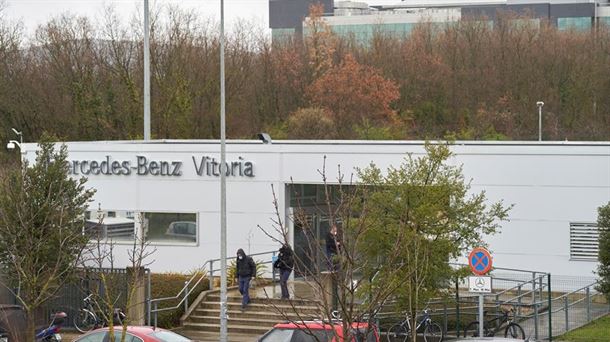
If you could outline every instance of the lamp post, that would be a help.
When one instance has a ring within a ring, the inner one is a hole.
[[[16,146],[17,147],[19,148],[20,154],[20,159],[22,171],[23,173],[23,152],[22,148],[23,142],[23,135],[21,131],[17,131],[15,128],[11,128],[14,133],[18,136],[19,136],[19,141],[15,140],[9,140],[9,141],[6,146],[8,150],[14,150]]]
[[[149,35],[150,28],[149,21],[149,7],[148,0],[144,0],[144,38],[143,49],[144,85],[143,93],[144,99],[144,140],[150,140],[151,136],[151,129],[150,106],[150,58]]]
[[[540,101],[539,101],[535,104],[537,104],[539,113],[539,122],[538,137],[538,141],[542,141],[542,107],[544,106],[544,102]]]
[[[226,153],[225,149],[226,145],[225,126],[225,71],[224,50],[225,46],[224,25],[224,0],[220,0],[220,122],[220,131],[221,146],[220,161],[221,201],[220,205],[221,227],[220,239],[221,245],[220,257],[221,267],[220,320],[220,342],[227,342],[228,325],[227,314],[227,256],[226,207]]]

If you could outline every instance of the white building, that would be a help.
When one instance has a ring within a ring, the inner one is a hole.
[[[458,142],[450,148],[456,154],[450,162],[462,165],[466,179],[472,179],[472,192],[485,191],[489,200],[515,205],[510,214],[510,222],[504,223],[500,234],[487,238],[496,266],[549,272],[553,274],[592,277],[597,264],[595,225],[598,207],[610,201],[610,142],[468,142]],[[219,154],[219,141],[143,141],[67,142],[72,175],[89,177],[88,186],[98,189],[88,219],[95,222],[99,207],[106,218],[103,229],[118,242],[117,256],[120,263],[128,264],[126,251],[133,236],[128,230],[140,231],[137,213],[144,213],[148,223],[145,235],[157,249],[151,269],[156,272],[167,271],[189,271],[220,255]],[[257,226],[270,228],[274,213],[272,184],[276,192],[282,217],[290,224],[291,186],[296,186],[305,198],[315,202],[317,185],[322,182],[319,172],[325,158],[331,182],[339,164],[347,174],[356,167],[365,167],[372,161],[383,169],[391,165],[399,165],[406,153],[422,155],[424,151],[422,141],[275,141],[271,144],[254,141],[228,141],[227,154],[231,175],[227,177],[228,251],[231,256],[239,247],[250,253],[274,250],[280,247],[263,234]],[[34,161],[35,144],[24,144],[24,153],[27,160]],[[312,218],[322,231],[328,227],[323,214]],[[300,242],[294,226],[289,224],[296,249]]]

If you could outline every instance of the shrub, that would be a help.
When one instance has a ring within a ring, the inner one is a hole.
[[[185,283],[191,278],[192,274],[170,273],[153,273],[151,276],[151,292],[152,298],[162,298],[175,296],[183,287]],[[174,310],[163,311],[158,313],[158,326],[164,328],[172,328],[178,326],[180,318],[184,312],[184,307],[181,305],[178,309]],[[209,286],[207,279],[203,279],[197,287],[193,290],[189,296],[189,303],[192,303],[202,291],[208,290]],[[181,299],[173,300],[159,303],[159,308],[164,308],[177,305]]]
[[[336,137],[336,129],[335,124],[332,118],[326,110],[319,108],[304,108],[296,111],[289,117],[287,125],[289,138],[294,139],[331,139]]]

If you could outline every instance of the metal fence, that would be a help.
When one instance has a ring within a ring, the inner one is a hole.
[[[115,297],[116,301],[114,307],[119,307],[124,309],[126,305],[127,294],[129,289],[129,272],[125,269],[103,268],[92,268],[86,269],[82,268],[76,274],[76,279],[66,283],[58,290],[54,297],[45,303],[37,314],[36,319],[37,324],[43,325],[49,323],[49,318],[56,312],[61,311],[66,312],[68,316],[65,325],[68,330],[73,326],[73,320],[77,316],[79,311],[83,306],[83,299],[87,296],[92,293],[102,297],[106,294],[106,291],[111,291]],[[146,297],[145,306],[149,302],[150,292],[150,270],[145,268],[145,275]],[[11,294],[8,302],[18,305],[20,304],[15,296]],[[101,278],[100,274],[104,274],[107,278],[106,284],[112,287],[111,289],[106,288]]]
[[[523,328],[525,337],[540,340],[550,340],[571,330],[584,325],[610,312],[610,305],[602,295],[595,290],[596,283],[594,278],[552,276],[543,272],[496,268],[492,273],[494,292],[485,296],[484,307],[486,322],[501,316],[503,312],[510,311],[509,317]],[[448,337],[464,337],[464,330],[470,323],[478,320],[478,296],[468,292],[467,283],[463,280],[459,280],[454,283],[454,288],[443,298],[430,301],[427,305],[435,322],[439,323]],[[404,314],[394,312],[390,309],[382,311],[377,320],[382,333],[385,329],[404,318]],[[504,336],[506,323],[500,327],[495,325],[500,321],[495,321],[488,329],[497,336]],[[610,339],[604,336],[605,341]]]

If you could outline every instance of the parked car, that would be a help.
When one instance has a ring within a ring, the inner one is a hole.
[[[472,337],[470,338],[462,338],[455,340],[452,341],[455,342],[525,342],[535,342],[535,340],[534,339],[526,338],[525,340],[519,339],[508,338],[500,337],[482,337],[484,338],[476,337]]]
[[[191,340],[183,336],[164,329],[145,326],[129,326],[127,329],[127,335],[124,342],[189,342]],[[110,342],[109,328],[103,328],[94,330],[76,339],[75,342]],[[115,341],[121,341],[122,331],[120,326],[114,331]]]
[[[319,321],[311,321],[295,323],[290,322],[277,324],[269,331],[262,336],[258,341],[262,342],[346,342],[343,336],[342,321],[338,321],[331,323],[326,323]],[[353,323],[351,328],[353,337],[351,342],[379,342],[380,338],[378,333],[376,327],[367,323]]]
[[[168,228],[166,231],[166,235],[179,237],[183,237],[195,239],[196,237],[197,226],[196,222],[186,221],[176,221],[169,224]]]

